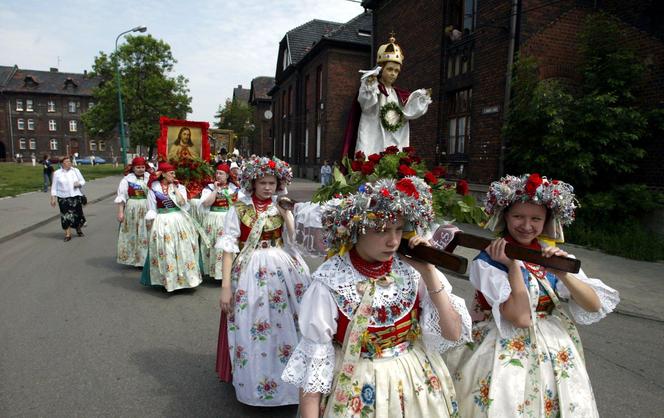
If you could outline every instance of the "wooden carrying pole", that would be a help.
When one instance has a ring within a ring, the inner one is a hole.
[[[468,262],[466,258],[451,253],[446,251],[439,250],[433,247],[421,245],[410,248],[406,239],[402,239],[398,251],[401,254],[425,262],[462,274],[466,272]]]

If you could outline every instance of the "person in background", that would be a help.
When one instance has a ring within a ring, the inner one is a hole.
[[[84,236],[81,228],[84,222],[83,206],[81,200],[82,194],[81,189],[85,183],[83,176],[77,168],[72,167],[72,159],[68,155],[60,159],[61,168],[54,172],[51,188],[51,194],[50,203],[53,208],[58,203],[61,216],[61,225],[65,233],[64,241],[67,242],[71,240],[71,228],[74,228],[79,236]]]
[[[50,163],[50,158],[48,154],[45,154],[41,162],[43,169],[43,192],[48,192],[48,188],[52,185],[52,181],[54,169],[51,162]]]
[[[330,165],[329,164],[328,160],[325,160],[323,166],[322,164],[320,172],[320,176],[321,186],[325,186],[331,183],[332,169]]]

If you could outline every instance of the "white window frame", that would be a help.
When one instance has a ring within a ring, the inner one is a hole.
[[[322,134],[321,125],[322,124],[318,123],[316,129],[316,159],[320,159],[321,153],[321,138]]]
[[[36,150],[37,148],[36,140],[34,138],[30,138],[28,142],[29,142],[29,149],[32,150]]]
[[[309,155],[309,131],[308,126],[305,130],[305,161],[308,161]]]
[[[50,119],[48,123],[48,130],[52,132],[57,130],[57,124],[56,120],[52,119]]]
[[[29,112],[33,112],[34,110],[34,104],[32,99],[26,99],[26,111]]]
[[[34,119],[28,119],[27,122],[27,129],[30,130],[35,130],[35,123]]]
[[[292,158],[292,132],[289,132],[288,139],[288,158]]]
[[[49,100],[47,104],[47,112],[55,112],[55,101],[53,100]]]
[[[88,110],[93,108],[95,104],[94,102],[90,101],[88,104]]]
[[[16,111],[23,111],[24,109],[23,104],[23,100],[21,99],[16,99]]]
[[[283,132],[282,137],[282,156],[283,158],[286,154],[286,134],[287,133]]]
[[[89,150],[92,151],[97,151],[97,144],[95,140],[89,140]]]
[[[105,151],[106,147],[105,140],[99,140],[98,143],[98,150],[101,151]]]
[[[51,138],[49,142],[49,149],[52,151],[57,151],[58,149],[58,142],[56,138]]]
[[[70,120],[69,123],[69,131],[72,132],[77,132],[77,121],[75,120]]]
[[[25,123],[24,119],[20,118],[18,118],[17,121],[17,129],[20,130],[25,130]]]
[[[71,100],[68,103],[68,109],[69,113],[76,113],[76,102]]]
[[[19,149],[21,150],[25,150],[27,149],[27,145],[26,140],[25,138],[19,138]]]

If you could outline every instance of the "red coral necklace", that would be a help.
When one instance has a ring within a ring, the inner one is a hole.
[[[372,278],[379,278],[384,276],[391,272],[393,258],[391,257],[388,261],[382,262],[369,262],[364,260],[357,252],[354,247],[349,253],[350,259],[356,270],[363,275]]]
[[[252,200],[257,212],[264,212],[272,202],[272,198],[262,199],[259,198],[254,195],[252,195]]]

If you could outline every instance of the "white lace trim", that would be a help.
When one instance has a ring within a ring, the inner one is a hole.
[[[461,320],[461,334],[458,340],[454,341],[443,338],[440,326],[440,317],[427,292],[423,291],[420,296],[422,310],[420,318],[420,324],[422,328],[422,338],[427,350],[442,353],[448,350],[471,340],[472,321],[464,300],[456,295],[452,294],[452,287],[444,276],[441,281],[449,298],[453,308],[459,315]]]
[[[562,281],[558,281],[557,291],[561,298],[569,299],[569,310],[572,315],[575,322],[582,325],[589,325],[598,322],[614,310],[620,301],[619,292],[603,283],[601,280],[588,277],[582,270],[575,275],[578,279],[587,284],[595,291],[600,301],[600,310],[596,312],[589,312],[585,310],[572,299],[569,291]]]
[[[417,289],[420,277],[416,270],[401,260],[399,256],[395,255],[392,266],[392,272],[397,278],[394,283],[386,287],[377,285],[373,303],[374,312],[381,308],[389,312],[387,321],[381,321],[374,315],[370,318],[369,326],[382,326],[391,325],[410,312],[417,296]],[[320,281],[331,289],[339,309],[347,318],[351,319],[362,298],[357,288],[357,283],[367,280],[352,265],[348,255],[336,256],[327,261],[314,273],[312,279]],[[399,315],[391,316],[391,306],[399,307]]]
[[[300,388],[305,392],[310,393],[330,393],[334,375],[335,353],[332,343],[320,344],[316,343],[309,339],[303,338],[300,342],[290,358],[287,365],[284,370],[281,377],[283,381],[294,385]]]

